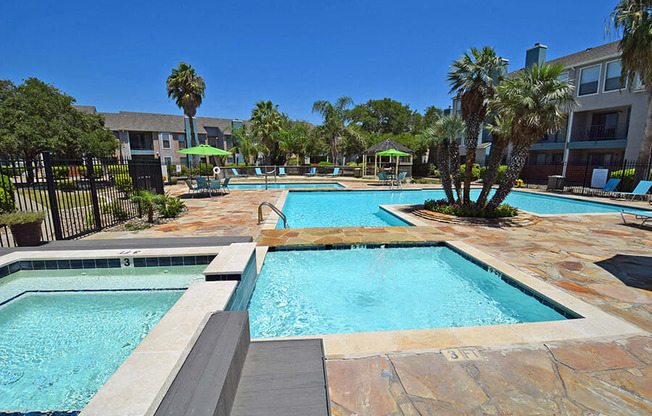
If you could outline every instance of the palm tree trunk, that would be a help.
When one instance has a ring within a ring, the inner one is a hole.
[[[449,154],[446,148],[446,145],[443,140],[438,146],[437,154],[440,177],[441,182],[449,203],[454,203],[455,199],[452,190],[448,156]]]
[[[189,116],[190,136],[191,134],[190,141],[190,147],[194,147],[196,146],[195,137],[195,131],[194,126],[193,119],[194,118]],[[191,161],[192,159],[193,163],[191,163],[191,170],[193,164],[196,160],[196,157],[198,161],[198,156],[196,155],[189,155]]]
[[[472,169],[475,162],[475,155],[481,122],[477,120],[466,120],[466,134],[465,138],[466,156],[466,162],[464,180],[464,187],[463,204],[470,204],[470,188],[472,180]]]
[[[648,112],[645,130],[637,161],[637,166],[635,172],[635,183],[641,180],[648,180],[650,173],[650,165],[652,154],[652,86],[647,86],[648,96]]]
[[[455,140],[451,140],[448,149],[450,160],[450,167],[452,174],[453,181],[456,191],[458,201],[462,201],[461,176],[460,160],[459,145]]]
[[[496,140],[497,136],[494,136],[494,140],[492,144],[492,149],[490,157],[490,163],[486,171],[482,191],[476,202],[477,205],[484,206],[488,196],[496,180],[501,163],[507,148],[507,140],[500,139]]]
[[[428,154],[428,158],[427,163],[430,164],[435,164],[435,161],[438,160],[438,155],[435,154],[438,152],[437,147],[433,145],[429,147]]]
[[[528,155],[529,146],[524,145],[520,145],[513,150],[513,151],[504,177],[497,191],[487,205],[487,211],[494,211],[505,199],[512,189],[522,170]]]

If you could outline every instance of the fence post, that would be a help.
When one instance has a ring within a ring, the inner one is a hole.
[[[55,184],[52,166],[52,155],[48,152],[43,152],[42,154],[45,174],[46,184],[47,189],[53,228],[56,240],[63,240],[63,235],[59,210],[58,203],[56,196],[56,186]]]
[[[87,153],[85,156],[86,171],[88,176],[90,186],[92,206],[93,206],[93,213],[95,228],[96,231],[100,231],[102,228],[101,217],[98,197],[97,193],[97,189],[95,179],[94,169],[93,158],[91,153]]]

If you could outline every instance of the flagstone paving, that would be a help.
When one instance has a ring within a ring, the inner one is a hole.
[[[486,345],[477,346],[482,358],[476,361],[450,362],[437,350],[428,353],[377,355],[362,358],[328,360],[327,365],[332,414],[336,416],[392,415],[652,415],[652,336],[638,336],[625,339],[605,339],[521,345],[497,348]],[[460,240],[635,325],[648,332],[652,330],[652,227],[624,226],[618,214],[592,215],[543,216],[538,223],[526,226],[504,228],[450,224],[414,219],[415,227],[288,229],[264,229],[256,224],[256,206],[265,200],[273,203],[283,196],[283,190],[233,190],[231,194],[222,197],[185,199],[190,212],[179,220],[143,231],[124,233],[98,233],[92,238],[217,235],[252,235],[261,246]],[[175,195],[185,194],[185,186],[170,187]],[[364,183],[354,182],[346,187],[367,187]],[[638,203],[632,205],[641,207],[650,205]]]

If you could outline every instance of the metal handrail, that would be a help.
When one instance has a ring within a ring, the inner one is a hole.
[[[258,208],[258,224],[261,224],[263,221],[262,208],[263,206],[267,206],[271,208],[283,221],[284,225],[284,228],[289,228],[288,225],[286,216],[279,209],[269,202],[265,201],[260,204]]]

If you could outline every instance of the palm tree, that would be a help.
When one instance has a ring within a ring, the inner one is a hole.
[[[297,165],[305,154],[306,148],[310,135],[310,131],[306,123],[302,122],[290,122],[291,126],[286,130],[281,133],[281,137],[279,141],[279,146],[282,151],[286,152],[287,160],[294,154],[299,158]]]
[[[456,202],[452,190],[450,168],[450,163],[449,158],[450,154],[449,150],[450,144],[442,129],[441,123],[436,123],[432,126],[427,128],[423,131],[421,136],[424,141],[436,147],[437,161],[437,165],[441,182],[447,198],[450,204]]]
[[[485,174],[482,191],[476,202],[479,206],[484,206],[494,183],[495,183],[503,157],[504,157],[511,139],[512,131],[512,120],[507,116],[494,116],[493,120],[486,126],[492,135],[490,161]]]
[[[337,99],[335,104],[325,100],[318,100],[313,103],[312,113],[317,113],[323,117],[324,121],[322,125],[316,128],[316,133],[328,139],[330,146],[332,161],[336,165],[339,154],[338,147],[344,137],[356,142],[364,142],[364,136],[359,129],[355,127],[354,123],[350,123],[347,107],[354,105],[352,100],[349,96],[344,96]]]
[[[459,146],[457,142],[457,137],[465,133],[465,126],[462,118],[458,115],[448,115],[439,119],[436,123],[439,127],[441,133],[447,141],[447,146],[450,170],[457,195],[458,201],[462,201],[463,198],[461,188],[461,176],[460,161]]]
[[[232,148],[228,149],[234,154],[240,153],[243,157],[245,166],[250,162],[251,158],[261,152],[265,153],[266,148],[255,142],[254,138],[247,130],[247,126],[243,124],[242,127],[233,129],[231,136]]]
[[[638,76],[645,86],[648,96],[648,111],[645,131],[638,157],[635,179],[647,179],[648,169],[652,155],[652,0],[621,0],[610,15],[610,21],[618,33],[623,35],[619,44],[622,65],[621,76],[621,82],[626,80],[629,87],[633,87]]]
[[[559,130],[563,126],[566,114],[577,106],[577,102],[573,96],[573,88],[567,82],[557,79],[564,71],[563,65],[551,65],[545,64],[540,66],[536,65],[527,68],[516,77],[505,81],[497,87],[497,97],[492,106],[495,110],[512,118],[512,142],[514,146],[508,167],[504,177],[498,189],[486,207],[488,211],[493,211],[502,203],[511,190],[525,163],[530,147],[541,139],[546,132]]]
[[[195,70],[188,63],[180,62],[177,68],[173,68],[171,75],[169,75],[166,82],[168,98],[174,98],[177,106],[183,110],[185,115],[189,118],[190,134],[190,147],[196,146],[195,137],[195,130],[193,120],[196,114],[197,110],[200,106],[205,95],[205,83],[202,77],[196,74]]]
[[[265,101],[262,100],[257,102],[251,112],[252,132],[259,142],[266,146],[269,151],[271,164],[279,164],[279,158],[278,135],[283,129],[283,125],[285,117],[278,110],[278,105],[274,105],[271,100]]]
[[[466,168],[464,180],[464,193],[463,200],[464,204],[470,204],[470,187],[472,179],[472,168],[475,161],[475,154],[481,126],[486,117],[488,100],[492,98],[495,93],[495,87],[502,80],[506,64],[501,57],[497,56],[493,48],[485,46],[481,49],[472,48],[459,59],[453,62],[447,78],[451,88],[451,93],[456,93],[461,102],[461,114],[466,126],[465,144],[466,150]]]

